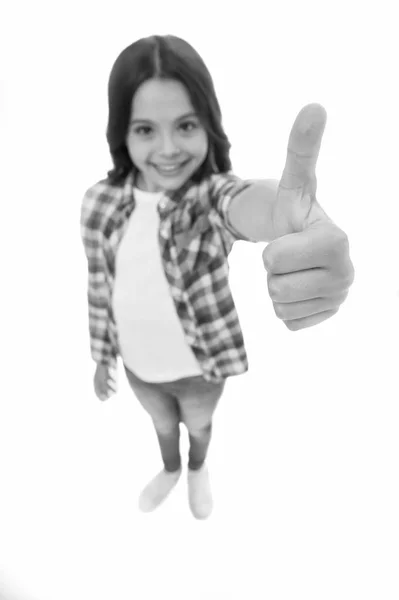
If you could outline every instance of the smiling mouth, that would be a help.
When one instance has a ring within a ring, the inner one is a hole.
[[[187,160],[182,163],[178,164],[170,165],[160,165],[152,164],[153,167],[159,172],[163,174],[174,174],[178,172],[188,164],[189,160]]]

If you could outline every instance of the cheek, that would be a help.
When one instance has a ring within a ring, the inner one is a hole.
[[[132,143],[132,139],[127,139],[126,144],[131,160],[135,163],[139,163],[145,160],[146,156],[145,148],[141,146],[142,145],[136,143]]]

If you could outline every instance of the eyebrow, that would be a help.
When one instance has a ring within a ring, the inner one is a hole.
[[[190,117],[198,117],[197,113],[193,112],[189,112],[175,119],[175,122],[177,122]],[[155,123],[149,119],[145,119],[141,118],[142,119],[134,119],[129,123],[134,124],[141,122],[150,123]]]

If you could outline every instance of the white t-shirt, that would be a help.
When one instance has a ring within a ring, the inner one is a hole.
[[[167,280],[164,273],[158,240],[159,218],[157,207],[163,192],[153,193],[134,188],[134,193],[136,204],[125,233],[119,245],[116,257],[114,289],[112,301],[122,359],[128,369],[133,371],[138,377],[148,382],[168,382],[185,377],[202,375],[201,369],[190,347],[186,342],[184,331],[176,311]]]

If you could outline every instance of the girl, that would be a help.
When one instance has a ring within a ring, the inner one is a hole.
[[[247,372],[248,366],[242,333],[228,282],[228,256],[235,240],[260,241],[242,235],[231,222],[228,210],[234,197],[250,185],[232,174],[229,154],[230,144],[222,126],[220,109],[211,76],[198,53],[183,39],[168,35],[140,39],[121,52],[111,71],[108,87],[109,113],[107,139],[114,166],[106,178],[88,189],[82,202],[81,229],[89,270],[88,291],[91,356],[97,364],[94,379],[95,393],[103,401],[115,393],[117,357],[121,355],[128,381],[137,398],[152,419],[161,451],[163,469],[143,490],[138,503],[142,511],[152,511],[166,498],[176,484],[182,471],[179,447],[180,421],[186,425],[189,436],[188,487],[190,508],[195,518],[207,518],[213,508],[206,459],[212,428],[212,417],[228,377]]]

